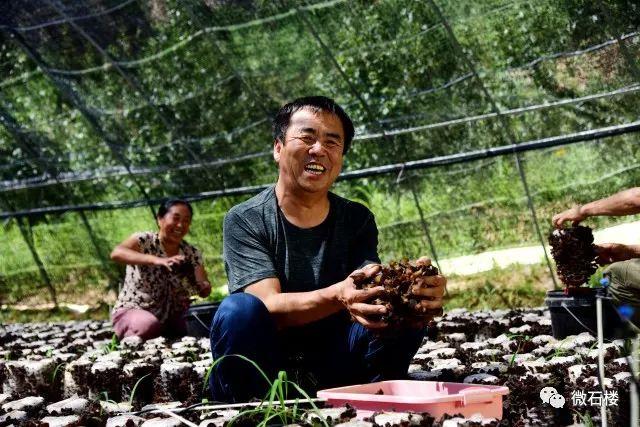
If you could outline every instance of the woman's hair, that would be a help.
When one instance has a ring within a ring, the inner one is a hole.
[[[193,218],[193,210],[191,204],[185,200],[181,199],[173,198],[175,199],[169,199],[162,203],[159,207],[157,213],[157,218],[161,218],[165,216],[170,209],[175,205],[181,204],[186,206],[190,212],[190,213]]]

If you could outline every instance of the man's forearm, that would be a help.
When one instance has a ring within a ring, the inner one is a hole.
[[[636,258],[640,258],[640,245],[627,245],[627,247],[629,255],[629,259]]]
[[[615,194],[609,197],[588,203],[580,207],[580,213],[587,217],[600,216],[617,216],[630,215],[640,213],[640,187],[636,187]]]
[[[336,284],[329,287],[307,292],[281,293],[270,295],[264,299],[264,302],[279,327],[300,326],[326,317],[339,311],[344,308],[343,304],[339,301]]]

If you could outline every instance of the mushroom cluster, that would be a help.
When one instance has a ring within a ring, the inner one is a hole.
[[[593,242],[594,240],[591,228],[584,226],[577,226],[567,228],[554,230],[549,237],[549,242],[551,246],[551,253],[556,263],[559,278],[568,288],[580,286],[587,282],[589,278],[597,269],[595,248]]]
[[[379,286],[384,287],[384,292],[373,299],[370,303],[386,306],[387,312],[377,320],[387,322],[391,328],[414,324],[417,321],[426,317],[431,317],[442,314],[442,310],[425,309],[420,304],[421,298],[416,297],[413,292],[414,287],[429,286],[426,282],[427,276],[434,276],[438,274],[438,269],[431,265],[418,265],[411,263],[406,259],[399,262],[391,262],[388,266],[384,264],[375,276],[368,278],[363,274],[352,277],[357,289],[367,289]]]

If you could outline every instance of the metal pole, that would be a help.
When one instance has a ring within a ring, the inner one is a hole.
[[[28,224],[29,231],[28,232],[20,217],[15,218],[22,236],[29,249],[33,259],[38,268],[41,277],[49,292],[50,296],[55,308],[58,308],[57,294],[55,289],[35,246],[33,240],[30,236],[32,234],[31,225]],[[9,210],[14,211],[14,207],[4,196],[0,195],[3,202]]]
[[[421,205],[419,201],[414,182],[409,182],[409,187],[413,197],[413,199],[419,214],[421,224],[429,246],[431,252],[436,265],[440,273],[443,274],[442,268],[439,263],[438,256],[436,250],[436,248],[430,233],[428,224],[425,218]]]
[[[607,427],[607,415],[605,394],[606,386],[605,388],[604,350],[603,325],[602,297],[601,295],[597,295],[596,300],[597,331],[598,347],[598,368],[601,387],[603,395],[600,403],[601,425],[603,427]]]
[[[430,4],[442,22],[455,48],[461,55],[468,68],[474,75],[482,91],[489,102],[493,111],[498,116],[500,124],[507,137],[510,139],[511,144],[515,144],[516,140],[504,116],[486,87],[482,79],[478,73],[473,62],[464,51],[458,41],[448,21],[434,0],[428,0]],[[552,265],[546,250],[545,240],[540,229],[533,201],[529,188],[524,169],[521,164],[521,160],[518,153],[514,150],[513,154],[518,173],[525,192],[535,231],[542,247],[549,273],[554,284],[554,289],[558,287]]]
[[[640,410],[639,391],[636,384],[639,378],[640,368],[640,335],[637,335],[631,339],[631,364],[630,369],[632,374],[636,381],[631,381],[630,388],[630,409],[631,413],[630,417],[631,423],[631,427],[640,427]]]
[[[119,282],[117,277],[114,276],[109,268],[106,258],[101,249],[99,245],[96,237],[86,216],[84,211],[80,210],[79,214],[94,248],[96,254],[100,262],[105,273],[109,279],[109,287],[115,290],[116,287]]]

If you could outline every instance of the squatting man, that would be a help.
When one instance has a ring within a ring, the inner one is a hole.
[[[341,171],[344,155],[348,152],[354,133],[353,123],[344,110],[331,99],[323,97],[305,97],[287,104],[279,110],[273,121],[273,156],[279,171],[277,183],[256,196],[232,208],[225,217],[223,228],[223,254],[230,295],[223,300],[211,324],[211,347],[214,360],[224,355],[239,354],[255,362],[273,380],[281,369],[308,390],[406,377],[409,363],[422,342],[428,321],[441,313],[446,279],[439,275],[428,278],[426,285],[413,287],[412,292],[420,301],[418,309],[427,313],[418,324],[392,333],[385,329],[386,324],[372,319],[386,312],[385,306],[368,303],[383,291],[382,287],[365,290],[355,289],[353,274],[375,275],[379,271],[378,232],[372,212],[361,204],[338,196],[329,191]],[[210,378],[211,395],[215,401],[238,402],[265,397],[268,382],[248,361],[235,357],[226,357],[215,367]],[[416,263],[429,265],[430,259],[422,256]]]
[[[635,325],[640,328],[640,245],[628,245],[617,243],[603,243],[596,246],[597,260],[600,265],[608,265],[604,272],[611,277],[609,293],[616,305],[630,305],[633,309],[631,320]],[[619,192],[611,196],[569,209],[554,216],[552,220],[554,226],[559,229],[567,222],[571,222],[575,226],[589,217],[602,216],[620,216],[631,215],[640,213],[640,186]]]

